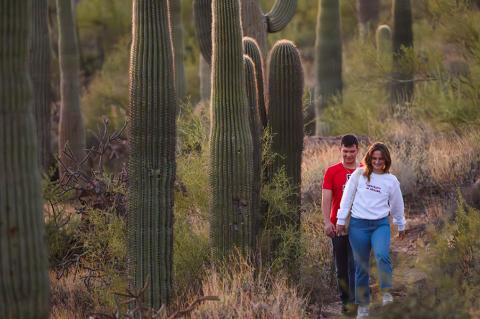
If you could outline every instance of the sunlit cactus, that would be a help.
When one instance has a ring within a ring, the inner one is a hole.
[[[300,201],[301,167],[304,134],[303,125],[302,98],[304,85],[302,65],[299,52],[293,42],[282,40],[276,43],[270,52],[269,63],[269,97],[268,118],[272,136],[272,143],[271,147],[272,153],[277,154],[274,158],[269,176],[272,176],[280,171],[284,167],[287,176],[295,194],[290,199],[295,208],[288,220],[296,226],[300,223],[299,215]],[[286,223],[282,218],[278,223]]]
[[[254,39],[249,37],[244,37],[243,40],[244,50],[245,54],[251,58],[254,64],[255,68],[256,80],[258,96],[258,110],[260,118],[261,123],[264,129],[267,125],[267,120],[265,100],[263,68],[264,68],[262,55],[258,46],[258,45]]]
[[[49,281],[42,206],[39,167],[37,160],[37,143],[32,105],[32,89],[29,77],[28,62],[32,22],[32,1],[2,0],[0,4],[0,38],[2,42],[0,49],[0,255],[0,318],[13,319],[29,319],[33,318],[46,319],[49,315]]]
[[[148,306],[157,309],[163,304],[167,304],[171,296],[172,288],[173,214],[174,181],[175,177],[176,112],[177,106],[174,84],[173,45],[169,26],[167,1],[133,0],[133,20],[130,68],[129,132],[128,139],[130,154],[128,166],[129,181],[128,186],[128,254],[129,268],[134,288],[138,289],[147,285],[143,300]]]
[[[240,17],[240,7],[239,0],[213,0],[212,6],[213,26],[212,86],[211,107],[210,162],[209,181],[211,189],[211,231],[212,243],[216,254],[223,257],[235,247],[244,253],[248,252],[255,242],[254,225],[255,221],[251,211],[253,172],[253,154],[252,138],[248,118],[248,110]]]

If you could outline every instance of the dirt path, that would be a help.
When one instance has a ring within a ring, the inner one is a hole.
[[[399,240],[396,237],[396,233],[393,233],[391,249],[392,258],[394,266],[393,285],[392,295],[397,299],[406,296],[407,288],[416,286],[420,286],[425,279],[425,274],[415,266],[417,259],[419,249],[423,248],[426,244],[426,228],[428,224],[428,219],[424,213],[415,213],[413,217],[407,218],[407,225],[406,238]],[[326,305],[322,310],[320,315],[313,318],[347,318],[341,314],[341,302],[337,301]],[[375,280],[375,275],[373,275],[374,280],[371,285],[372,297],[372,307],[380,306],[380,297],[378,284]]]

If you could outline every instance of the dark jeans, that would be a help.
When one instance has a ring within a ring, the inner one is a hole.
[[[337,275],[337,282],[341,300],[343,304],[354,303],[355,299],[355,265],[353,255],[348,236],[337,236],[332,238],[333,250]]]

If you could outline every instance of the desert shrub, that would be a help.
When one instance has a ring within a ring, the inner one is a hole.
[[[191,315],[195,318],[307,318],[306,301],[294,287],[289,286],[286,277],[279,274],[274,275],[263,268],[259,270],[242,257],[233,254],[231,258],[225,262],[210,267],[206,272],[207,274],[202,282],[202,295],[207,296],[217,296],[220,301],[210,301],[199,306]]]
[[[427,247],[418,267],[422,268],[427,273],[427,278],[421,286],[408,292],[407,297],[379,311],[376,317],[383,318],[476,318],[480,313],[478,301],[478,296],[480,292],[480,240],[478,236],[480,229],[480,211],[467,206],[460,199],[454,219],[433,234],[433,243]]]

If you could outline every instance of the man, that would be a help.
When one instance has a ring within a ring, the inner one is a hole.
[[[354,294],[355,288],[355,271],[353,255],[348,236],[345,232],[337,232],[335,226],[337,222],[337,212],[339,208],[345,185],[349,177],[358,166],[357,160],[358,150],[358,139],[353,135],[344,135],[341,140],[340,150],[342,157],[342,161],[327,168],[324,177],[322,189],[322,211],[324,219],[324,228],[327,235],[332,239],[333,251],[337,275],[337,279],[342,306],[342,313],[355,313],[354,302],[355,298]]]

